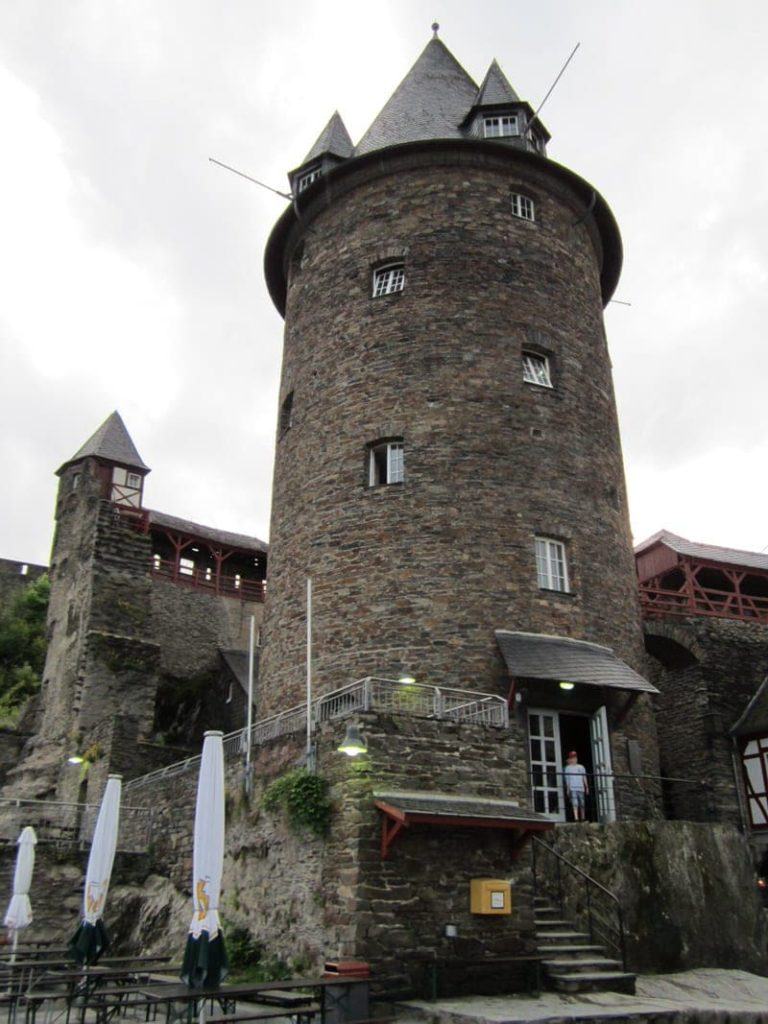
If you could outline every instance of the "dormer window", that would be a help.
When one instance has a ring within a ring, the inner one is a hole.
[[[385,265],[373,271],[373,288],[372,293],[373,297],[380,297],[404,290],[405,278],[404,263],[398,262]]]
[[[297,192],[301,193],[315,181],[321,177],[322,172],[320,167],[315,167],[298,177],[297,184]]]
[[[519,135],[518,115],[510,114],[511,115],[487,116],[483,118],[483,138],[497,138],[517,136]]]

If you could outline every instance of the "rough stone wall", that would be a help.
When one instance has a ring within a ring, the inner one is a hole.
[[[740,771],[734,772],[734,746],[729,733],[768,672],[768,627],[726,618],[669,616],[646,620],[645,631],[650,645],[656,636],[678,644],[697,660],[689,666],[678,668],[657,658],[649,657],[649,674],[662,693],[656,700],[662,770],[664,775],[694,779],[705,784],[698,792],[707,812],[716,820],[741,824],[739,789],[742,785]],[[693,799],[691,787],[671,787],[673,800],[682,805]]]
[[[529,856],[511,863],[509,837],[490,830],[431,829],[413,826],[393,847],[390,859],[383,863],[380,854],[380,816],[373,804],[372,791],[385,788],[434,790],[526,800],[525,750],[507,731],[442,722],[370,714],[361,721],[369,743],[369,756],[351,761],[336,752],[345,723],[325,724],[318,735],[318,771],[329,780],[335,809],[330,834],[326,839],[292,832],[281,813],[264,812],[260,797],[267,783],[300,760],[304,741],[300,734],[269,743],[258,751],[254,765],[254,794],[249,804],[242,798],[242,773],[238,764],[228,767],[227,836],[222,909],[226,921],[246,924],[269,951],[292,961],[298,956],[319,968],[323,960],[340,956],[369,960],[380,983],[424,990],[425,961],[438,956],[458,968],[461,961],[487,952],[502,955],[531,950],[533,930]],[[197,778],[194,771],[142,788],[126,788],[129,803],[151,802],[156,818],[153,852],[158,872],[178,893],[189,896],[192,863],[192,826]],[[474,877],[512,878],[514,885],[514,914],[504,919],[477,918],[469,914],[469,880]],[[458,939],[444,937],[447,923],[458,926]]]
[[[216,596],[159,579],[152,580],[150,611],[153,635],[161,645],[161,669],[164,674],[176,677],[191,677],[218,668],[218,648],[247,649],[250,617],[255,615],[257,631],[261,626],[263,604]]]
[[[0,609],[3,609],[13,601],[16,596],[24,590],[27,585],[48,571],[46,566],[0,558]],[[26,565],[27,572],[22,571]]]
[[[411,674],[424,681],[504,693],[508,684],[493,632],[499,627],[567,635],[607,644],[640,669],[642,643],[618,429],[599,287],[600,262],[580,200],[538,166],[489,150],[485,154],[430,151],[430,156],[383,154],[375,168],[345,179],[345,194],[334,200],[332,182],[302,216],[307,232],[290,274],[280,398],[293,392],[292,424],[277,439],[260,715],[300,701],[303,688],[305,577],[313,575],[316,683],[320,693],[362,676]],[[563,539],[568,547],[572,593],[549,593],[537,588],[533,541],[536,533]],[[405,438],[405,484],[366,487],[366,446],[379,438]],[[385,298],[371,299],[371,267],[390,258],[405,258],[406,290]],[[530,347],[550,357],[554,388],[533,387],[522,381],[521,350]],[[510,214],[510,191],[523,191],[536,201],[535,224]]]
[[[621,903],[627,931],[629,967],[636,972],[668,972],[706,966],[741,969],[767,974],[768,919],[761,905],[748,843],[732,826],[660,821],[605,825],[575,825],[560,827],[546,838],[559,852],[614,893]],[[571,913],[583,906],[582,885],[568,882],[566,871],[566,892]]]

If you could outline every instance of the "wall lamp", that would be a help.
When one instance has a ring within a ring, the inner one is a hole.
[[[570,690],[574,689],[575,685],[573,682],[562,681],[559,683],[559,687],[564,690]]]
[[[367,753],[367,744],[357,725],[349,724],[346,729],[346,733],[344,739],[337,749],[338,751],[343,753],[350,757],[355,757],[361,754]]]
[[[84,762],[84,758],[79,755],[72,755],[67,758],[67,763],[73,765],[80,764]]]

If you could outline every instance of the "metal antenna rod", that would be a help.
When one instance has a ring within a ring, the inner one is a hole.
[[[242,177],[290,201],[294,198],[291,194],[282,192],[214,158],[208,157],[209,161]]]
[[[535,120],[537,120],[540,112],[562,76],[580,46],[580,42],[578,42],[564,64],[545,96],[526,126],[526,131],[528,131]]]
[[[632,306],[632,303],[630,302],[619,300],[614,299],[610,299],[609,301],[610,303],[619,304],[626,306]]]

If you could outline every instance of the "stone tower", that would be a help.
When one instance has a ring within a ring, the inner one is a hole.
[[[45,796],[55,790],[65,799],[77,799],[81,769],[67,765],[67,758],[97,744],[106,755],[114,716],[129,717],[141,731],[151,728],[160,648],[150,637],[149,619],[151,546],[148,536],[125,527],[117,514],[141,515],[143,480],[149,471],[135,447],[118,412],[113,412],[85,443],[57,472],[59,483],[56,507],[56,524],[50,564],[51,591],[48,615],[48,646],[36,733],[24,761],[10,777],[15,795]]]
[[[479,88],[435,34],[355,148],[337,113],[291,178],[294,202],[276,224],[266,249],[266,276],[273,301],[286,320],[272,510],[269,583],[260,676],[261,715],[303,700],[306,576],[313,577],[314,679],[319,694],[369,674],[504,694],[511,684],[501,648],[504,634],[552,636],[603,645],[639,670],[642,646],[619,433],[603,313],[619,277],[622,253],[619,231],[606,202],[585,180],[546,157],[549,134],[493,61]]]

